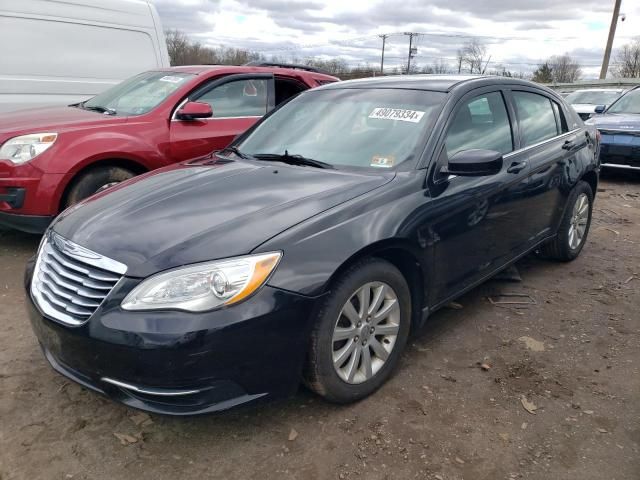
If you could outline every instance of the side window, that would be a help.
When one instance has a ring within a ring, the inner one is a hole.
[[[447,133],[445,141],[446,157],[450,158],[457,153],[464,150],[477,149],[493,150],[505,154],[513,150],[512,132],[504,100],[500,92],[491,92],[473,98],[461,105],[456,113]]]
[[[268,80],[264,79],[248,79],[228,82],[212,89],[193,100],[210,104],[213,111],[213,118],[217,118],[263,116],[267,110],[267,98]]]
[[[556,116],[550,99],[542,95],[528,92],[514,91],[513,93],[520,123],[523,146],[524,147],[558,136],[559,130],[556,120]]]
[[[552,104],[554,111],[559,129],[559,133],[565,133],[569,131],[566,119],[562,109],[556,102],[552,101]]]

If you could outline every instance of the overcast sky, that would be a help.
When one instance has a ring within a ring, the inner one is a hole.
[[[380,64],[381,39],[377,35],[399,33],[388,38],[385,56],[385,70],[406,64],[408,38],[402,32],[418,32],[426,34],[417,38],[418,54],[413,61],[422,66],[430,64],[441,58],[453,65],[457,49],[472,35],[485,43],[491,56],[490,69],[504,66],[510,70],[529,72],[548,56],[567,52],[578,59],[583,66],[584,77],[597,77],[612,15],[614,0],[413,0],[389,1],[357,0],[154,0],[165,28],[177,28],[205,45],[242,47],[266,54],[302,58],[317,56],[328,58],[341,57],[352,65],[363,63]],[[640,0],[623,0],[621,12],[626,13],[626,21],[618,23],[614,49],[640,35]]]

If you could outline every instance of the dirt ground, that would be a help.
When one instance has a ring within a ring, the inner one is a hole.
[[[522,282],[491,281],[459,299],[458,304],[438,312],[410,342],[398,372],[377,394],[351,407],[330,405],[301,388],[295,397],[281,402],[210,416],[187,418],[150,417],[102,398],[57,375],[44,361],[23,310],[22,266],[36,249],[39,238],[11,232],[0,233],[0,479],[266,479],[396,479],[481,480],[520,479],[639,480],[640,467],[640,175],[608,174],[600,184],[589,241],[579,259],[569,264],[555,264],[529,256],[518,264]],[[527,293],[536,303],[531,305],[495,306],[487,299],[494,294]]]

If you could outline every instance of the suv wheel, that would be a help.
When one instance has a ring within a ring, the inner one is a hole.
[[[339,403],[353,402],[370,395],[386,381],[396,366],[408,336],[411,316],[411,302],[409,288],[401,272],[390,263],[379,259],[370,259],[352,266],[336,283],[318,315],[311,339],[311,346],[305,374],[305,383],[314,391],[329,400]]]
[[[571,192],[568,199],[566,208],[556,237],[551,241],[541,247],[541,253],[545,257],[561,261],[570,261],[575,259],[580,253],[586,241],[591,223],[593,200],[593,193],[589,184],[581,180]]]
[[[99,166],[84,173],[75,179],[66,197],[65,208],[75,204],[88,197],[121,182],[129,179],[135,176],[135,173],[125,168],[114,166]]]

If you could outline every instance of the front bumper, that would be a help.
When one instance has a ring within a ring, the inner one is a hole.
[[[600,161],[603,166],[618,166],[640,168],[640,135],[629,135],[619,134],[613,135],[602,133],[602,139],[600,149]]]
[[[29,295],[31,268],[27,270],[25,282],[29,315],[33,329],[49,362],[56,371],[92,390],[135,408],[162,414],[189,415],[219,411],[260,399],[275,398],[292,394],[298,386],[307,350],[312,310],[317,300],[266,286],[250,299],[227,309],[197,314],[181,312],[125,312],[119,306],[122,299],[139,281],[126,278],[89,320],[80,327],[70,327],[44,317]]]
[[[1,211],[0,212],[0,226],[22,231],[28,233],[40,234],[44,232],[53,219],[53,216],[24,215]]]
[[[42,233],[46,227],[58,212],[60,200],[60,192],[65,182],[65,174],[44,173],[30,163],[16,166],[0,160],[0,221],[2,225],[32,233]]]

